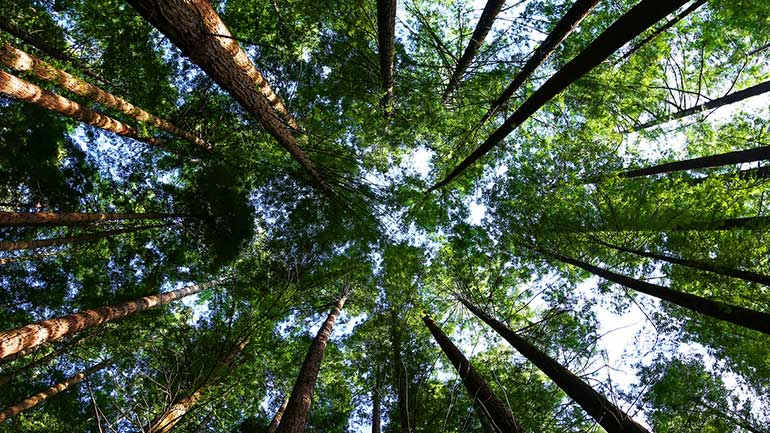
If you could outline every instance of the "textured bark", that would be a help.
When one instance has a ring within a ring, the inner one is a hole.
[[[170,152],[164,145],[163,141],[153,137],[141,136],[135,128],[115,119],[87,108],[78,103],[51,92],[45,90],[33,84],[0,70],[0,94],[36,105],[46,109],[111,132],[155,146]]]
[[[650,433],[646,429],[637,423],[627,414],[616,406],[573,373],[503,324],[487,314],[467,300],[461,299],[459,300],[474,314],[486,323],[505,339],[517,350],[544,373],[599,424],[609,433]]]
[[[65,381],[55,385],[42,392],[32,396],[17,404],[0,411],[0,423],[1,423],[26,410],[43,403],[47,400],[70,388],[92,374],[102,369],[111,363],[113,360],[106,360],[65,380]]]
[[[452,170],[445,178],[428,189],[428,193],[445,186],[506,138],[509,134],[550,100],[602,62],[622,46],[686,2],[686,0],[642,0],[601,34],[585,49],[572,60],[560,69],[537,90],[495,131],[474,151]]]
[[[633,131],[637,131],[695,114],[702,113],[708,110],[714,109],[769,92],[770,92],[770,80],[742,90],[737,91],[724,96],[690,108],[673,113],[660,119],[656,119],[634,127]]]
[[[81,334],[55,350],[50,351],[48,354],[35,359],[23,366],[10,371],[4,371],[4,375],[0,377],[0,386],[3,386],[20,375],[32,371],[38,366],[46,364],[53,359],[58,357],[68,352],[73,348],[99,334],[92,333],[84,336]],[[30,350],[18,352],[14,356],[5,358],[4,361],[8,362],[20,358],[33,352],[44,346],[38,346]]]
[[[316,337],[310,347],[300,370],[282,419],[275,433],[302,433],[305,429],[309,410],[317,378],[326,347],[332,331],[334,324],[338,317],[347,298],[346,293],[337,302],[319,330]]]
[[[490,30],[505,1],[506,0],[487,0],[486,4],[469,42],[462,56],[456,66],[442,97],[442,101],[446,104],[451,94],[458,86],[467,69],[471,63]]]
[[[115,96],[79,78],[72,75],[10,45],[6,44],[0,48],[0,62],[18,72],[30,72],[40,78],[93,101],[120,112],[138,121],[143,122],[176,135],[207,150],[211,150],[211,145],[207,143],[201,138],[172,124],[168,121],[157,117],[121,98]]]
[[[631,170],[619,173],[618,176],[624,178],[633,178],[673,172],[723,166],[727,165],[754,162],[765,160],[770,160],[770,146],[764,146],[755,148],[702,157],[662,164],[650,167]]]
[[[622,61],[628,58],[641,48],[675,25],[688,15],[707,2],[707,0],[696,0],[694,3],[671,19],[637,44],[632,47],[629,51],[624,54],[620,60]]]
[[[486,417],[491,423],[492,430],[498,433],[523,433],[524,431],[512,414],[505,405],[494,393],[487,383],[476,371],[467,359],[427,314],[422,319],[445,354],[457,371],[470,397],[474,400],[474,404],[482,417]]]
[[[377,371],[375,380],[375,384],[372,393],[372,418],[371,423],[372,427],[371,432],[374,433],[381,433],[381,393],[380,386],[379,371]]]
[[[281,404],[276,412],[269,425],[265,433],[276,433],[277,428],[283,416],[283,414],[288,404],[290,395],[286,394],[283,399]]]
[[[139,231],[167,227],[167,224],[157,224],[159,225],[141,226],[112,230],[57,238],[26,241],[0,241],[0,250],[7,251],[13,251],[25,249],[35,249],[58,246],[80,244],[90,242],[94,242],[106,238],[122,234],[138,232]]]
[[[479,124],[484,124],[501,109],[521,86],[532,74],[537,68],[541,65],[554,53],[556,49],[566,38],[594,8],[598,4],[599,0],[576,0],[568,11],[559,21],[543,42],[533,53],[526,63],[503,92],[493,103]]]
[[[157,219],[162,220],[182,216],[182,215],[159,213],[84,213],[66,212],[62,213],[48,212],[0,212],[0,226],[82,226],[98,222],[106,221],[129,220],[142,220]]]
[[[378,51],[379,55],[381,86],[384,93],[381,102],[387,116],[392,115],[392,101],[394,93],[395,27],[397,4],[397,0],[377,0]]]
[[[188,57],[203,70],[223,89],[232,95],[244,109],[256,117],[264,128],[276,139],[309,174],[321,189],[328,194],[333,195],[333,191],[293,136],[290,128],[297,129],[297,124],[291,117],[283,104],[235,40],[207,0],[128,0],[129,4],[162,33]],[[287,120],[288,128],[282,121]]]
[[[600,268],[578,260],[559,254],[549,254],[554,258],[565,263],[581,268],[593,274],[631,289],[663,300],[710,317],[728,322],[770,335],[770,314],[705,298],[671,289],[666,287],[638,280]]]
[[[20,351],[31,348],[69,336],[88,328],[131,315],[145,310],[161,306],[178,299],[195,294],[213,286],[220,281],[213,281],[204,284],[188,286],[170,292],[144,297],[118,304],[96,308],[60,317],[42,321],[4,332],[0,332],[0,359],[6,358]]]

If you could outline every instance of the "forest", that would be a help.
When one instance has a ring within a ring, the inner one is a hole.
[[[0,4],[0,433],[301,433],[770,433],[770,178],[770,0],[2,0]]]

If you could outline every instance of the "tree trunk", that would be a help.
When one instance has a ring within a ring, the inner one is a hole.
[[[710,272],[721,275],[735,278],[770,286],[770,276],[753,272],[720,265],[711,262],[683,259],[667,255],[618,246],[596,239],[596,242],[609,248],[657,260],[665,261],[670,263]]]
[[[598,4],[599,0],[576,0],[568,11],[559,21],[543,42],[533,53],[526,63],[512,81],[498,98],[493,103],[479,124],[484,124],[501,109],[521,86],[532,74],[533,72],[551,56],[556,49],[566,38],[594,8]]]
[[[143,122],[176,135],[207,150],[211,150],[211,145],[201,138],[149,113],[121,98],[115,96],[95,86],[14,47],[9,44],[0,47],[0,61],[17,72],[30,72],[40,78],[107,107],[114,109],[138,121]]]
[[[177,214],[155,213],[86,213],[66,212],[62,213],[48,212],[0,212],[0,226],[12,227],[25,226],[83,226],[98,222],[107,221],[130,220],[141,220],[158,219],[162,220],[184,216]]]
[[[770,92],[770,81],[766,81],[743,90],[737,91],[719,98],[714,99],[702,104],[670,114],[660,119],[656,119],[634,127],[633,130],[637,131],[678,119],[686,117],[694,114],[701,113],[707,110],[714,109],[769,92]]]
[[[232,95],[244,109],[256,117],[260,123],[300,164],[310,175],[320,188],[329,195],[334,195],[333,191],[291,133],[290,128],[297,128],[296,124],[278,97],[235,40],[207,0],[128,0],[129,4],[162,33],[188,57],[203,70],[223,89]],[[289,128],[282,121],[281,116],[287,121]]]
[[[537,90],[495,131],[483,143],[448,174],[445,178],[428,189],[428,193],[445,186],[506,138],[512,131],[563,90],[597,66],[622,46],[686,2],[686,0],[642,0],[601,34],[585,49],[572,60],[560,69]]]
[[[45,90],[35,85],[3,71],[0,71],[0,94],[36,105],[46,109],[108,131],[152,145],[159,147],[165,151],[174,152],[165,147],[163,141],[156,138],[143,136],[133,127],[110,117],[99,113],[83,106],[78,103],[51,92]]]
[[[402,350],[402,346],[401,342],[402,338],[401,330],[397,323],[398,319],[395,313],[391,313],[390,335],[393,361],[393,375],[395,382],[395,387],[397,394],[397,405],[399,412],[400,433],[412,433],[408,400],[409,388],[408,374],[403,363]]]
[[[736,229],[751,230],[765,230],[770,223],[770,216],[757,216],[753,217],[732,218],[710,221],[695,221],[680,223],[673,223],[668,222],[660,224],[653,224],[647,223],[643,224],[635,223],[614,224],[609,227],[590,228],[566,229],[565,232],[580,232],[584,233],[589,232],[599,232],[603,231],[612,232],[639,232],[646,231],[669,232],[700,231],[723,231]]]
[[[618,174],[619,177],[626,178],[633,178],[680,171],[716,167],[734,164],[746,163],[766,160],[770,160],[770,146],[763,146],[751,149],[730,152],[714,155],[672,162],[649,167],[625,171]],[[592,183],[597,180],[590,180],[585,183]]]
[[[25,249],[36,249],[48,247],[75,244],[79,244],[96,241],[121,234],[138,232],[144,230],[167,227],[169,224],[157,224],[159,225],[142,226],[112,230],[57,238],[26,241],[0,241],[0,250],[7,251],[13,251]]]
[[[381,433],[381,387],[380,379],[379,364],[376,368],[375,378],[375,382],[372,393],[372,421],[371,419],[372,428],[371,433]]]
[[[198,293],[217,284],[221,280],[216,280],[204,284],[188,286],[169,292],[140,298],[130,301],[110,306],[100,307],[52,319],[42,321],[4,332],[0,332],[0,359],[6,358],[20,351],[54,341],[94,326],[131,315],[141,311],[161,306],[173,301]]]
[[[46,253],[30,255],[20,256],[5,258],[0,258],[0,265],[17,262],[33,260],[37,260],[57,254],[57,253],[54,252],[50,253]]]
[[[290,395],[286,394],[283,399],[281,404],[276,412],[269,425],[265,433],[276,433],[277,428],[283,416],[285,410],[288,404]]]
[[[40,404],[75,385],[85,378],[109,365],[113,360],[106,360],[95,365],[67,379],[63,382],[57,384],[42,392],[32,396],[17,404],[7,408],[0,412],[0,423],[1,423],[24,411]]]
[[[300,370],[282,419],[275,433],[302,433],[305,429],[306,423],[314,389],[327,343],[329,339],[335,322],[347,298],[347,291],[337,302],[329,315],[319,330],[316,337],[310,347]]]
[[[480,413],[490,421],[495,432],[500,433],[524,433],[524,431],[512,414],[505,405],[494,393],[487,383],[476,371],[458,348],[450,340],[430,317],[426,315],[423,320],[437,342],[457,371],[469,395],[474,401],[474,405],[478,407]]]
[[[442,98],[443,103],[446,104],[451,94],[458,86],[466,71],[486,37],[503,5],[506,0],[487,0],[486,4],[469,42],[462,56],[456,66],[450,79]]]
[[[656,38],[661,34],[669,29],[679,22],[688,15],[707,2],[707,0],[696,0],[693,4],[671,19],[637,44],[622,56],[620,60],[622,62],[628,58],[645,45]]]
[[[392,115],[392,102],[394,90],[394,70],[395,48],[395,27],[397,4],[397,0],[377,0],[378,49],[379,53],[381,84],[382,89],[384,93],[381,102],[387,116]]]
[[[609,433],[650,433],[646,429],[637,423],[627,414],[604,397],[573,373],[503,324],[484,312],[467,300],[459,299],[469,310],[495,330],[517,350],[536,366],[561,388],[567,395],[579,405],[599,424]]]
[[[761,332],[770,335],[770,314],[757,311],[746,308],[725,303],[678,291],[662,286],[638,280],[606,270],[572,258],[558,254],[548,254],[558,260],[583,269],[593,274],[631,289],[669,302],[701,314]]]
[[[57,349],[51,351],[47,354],[9,372],[6,371],[4,375],[0,377],[0,386],[5,385],[22,374],[33,371],[38,366],[43,365],[67,352],[73,348],[88,340],[98,333],[92,333],[84,336],[79,336],[72,339]],[[8,362],[22,357],[35,351],[43,346],[39,346],[31,350],[18,352],[14,356],[6,358],[4,361]]]

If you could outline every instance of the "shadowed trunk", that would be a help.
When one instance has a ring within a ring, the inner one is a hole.
[[[317,378],[326,347],[332,331],[334,324],[338,317],[347,298],[347,291],[337,302],[319,330],[316,337],[310,347],[300,370],[282,419],[275,433],[302,433],[305,429],[309,410]]]
[[[0,376],[0,386],[5,385],[20,375],[31,372],[37,367],[46,364],[53,359],[58,357],[68,352],[75,347],[99,334],[97,333],[92,333],[83,336],[82,334],[70,340],[60,347],[54,350],[49,353],[34,360],[21,367],[16,368],[10,372],[6,371],[3,376]],[[5,358],[4,361],[9,362],[34,352],[44,346],[38,346],[27,351],[18,352],[14,356]]]
[[[580,233],[609,232],[642,232],[646,231],[661,232],[708,231],[723,231],[736,229],[764,231],[770,224],[770,216],[751,217],[733,218],[709,221],[695,221],[679,223],[672,223],[669,221],[658,223],[644,222],[646,223],[633,222],[613,223],[612,225],[604,227],[592,227],[588,228],[582,227],[566,227],[555,230],[557,232]]]
[[[139,220],[158,219],[162,220],[184,216],[177,214],[155,213],[87,213],[65,212],[61,213],[49,212],[0,212],[0,226],[8,226],[12,227],[21,226],[82,226],[104,221],[133,220]]]
[[[624,61],[645,45],[656,38],[661,34],[669,29],[679,22],[688,15],[707,2],[707,0],[696,0],[694,3],[671,19],[637,44],[621,57],[620,61]]]
[[[686,0],[663,1],[659,0],[642,0],[614,23],[572,60],[560,69],[537,90],[495,131],[474,151],[459,164],[442,180],[429,188],[427,193],[445,186],[506,138],[517,127],[563,90],[597,66],[629,41],[640,34],[683,4]]]
[[[397,0],[377,0],[377,11],[378,45],[381,82],[381,88],[384,93],[381,102],[387,117],[392,116],[392,102],[394,91],[394,70],[395,48],[395,27],[397,4]]]
[[[490,422],[494,432],[501,433],[523,433],[524,431],[512,414],[505,405],[493,392],[487,383],[476,371],[462,353],[451,341],[431,318],[426,315],[422,319],[445,354],[457,371],[469,395],[473,399],[474,403],[482,417],[487,417]]]
[[[97,241],[106,238],[122,234],[138,232],[144,230],[167,227],[169,224],[161,224],[157,225],[142,226],[120,229],[64,237],[48,239],[25,241],[0,241],[0,250],[7,251],[13,251],[25,249],[36,249],[55,246],[80,244],[84,243]]]
[[[585,270],[595,275],[628,288],[663,300],[710,317],[728,322],[770,335],[770,314],[757,311],[746,308],[725,303],[678,291],[662,286],[638,280],[600,268],[566,256],[548,253],[551,256],[558,260]]]
[[[491,327],[514,347],[518,351],[537,367],[555,383],[575,402],[609,433],[650,433],[646,429],[637,423],[627,414],[604,397],[573,373],[513,331],[501,322],[493,318],[467,300],[461,299],[459,300],[474,314]]]
[[[375,382],[374,387],[372,393],[372,418],[371,422],[372,426],[371,433],[381,433],[381,389],[379,366],[376,367],[377,370],[375,374]]]
[[[265,433],[275,433],[284,413],[289,401],[290,395],[286,394],[283,399],[281,404],[276,412],[269,425]]]
[[[649,167],[625,171],[618,174],[619,177],[626,178],[633,178],[680,171],[716,167],[734,164],[746,163],[766,160],[770,160],[770,146],[763,146],[756,148],[731,152],[703,157],[671,162]],[[597,180],[590,180],[585,183],[591,183]],[[766,173],[766,167],[763,167]]]
[[[391,323],[389,327],[393,360],[393,375],[395,382],[395,390],[397,394],[397,405],[399,413],[400,433],[412,433],[408,401],[409,387],[408,375],[402,357],[402,333],[401,329],[397,324],[399,319],[395,313],[391,312]]]

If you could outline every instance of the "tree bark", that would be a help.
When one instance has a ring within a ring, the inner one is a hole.
[[[536,91],[495,131],[474,151],[452,170],[445,178],[429,188],[427,192],[431,192],[445,186],[506,138],[510,133],[559,93],[597,66],[626,43],[684,4],[688,0],[642,0],[601,34],[585,49],[572,60],[559,70]]]
[[[130,301],[110,306],[101,307],[38,322],[8,331],[0,332],[0,359],[6,358],[20,351],[60,339],[91,327],[128,316],[145,310],[161,306],[173,301],[198,293],[215,285],[221,281],[217,280],[202,284],[188,286],[169,292],[140,298]]]
[[[265,79],[252,63],[207,0],[128,0],[128,3],[163,34],[222,88],[232,95],[244,109],[256,117],[260,123],[292,156],[306,170],[321,189],[329,195],[334,196],[332,189],[300,146],[289,128],[296,129],[297,125]],[[283,123],[284,119],[288,123],[288,127]]]
[[[0,48],[0,62],[18,72],[30,72],[38,77],[86,98],[122,113],[138,121],[143,122],[176,135],[206,150],[211,150],[211,145],[199,137],[174,125],[168,121],[157,117],[121,98],[115,96],[93,85],[8,44],[6,44]]]
[[[457,371],[469,395],[474,401],[474,405],[478,407],[480,414],[491,422],[493,430],[498,433],[524,433],[524,431],[512,414],[505,405],[494,393],[487,383],[476,371],[458,348],[450,340],[430,317],[426,315],[423,320],[437,342]]]
[[[707,2],[707,0],[696,0],[693,4],[671,19],[637,44],[635,45],[621,57],[620,61],[624,61],[645,45],[656,38],[679,22],[688,15]]]
[[[599,232],[603,231],[612,232],[620,232],[624,231],[631,232],[651,231],[666,232],[705,231],[723,231],[736,229],[749,230],[765,230],[770,224],[770,216],[757,216],[753,217],[732,218],[710,221],[694,221],[681,223],[651,224],[628,223],[623,225],[614,224],[610,227],[590,228],[580,228],[576,230],[563,230],[571,233],[580,232],[584,233],[591,232]]]
[[[585,270],[593,274],[631,289],[663,300],[710,317],[728,322],[770,335],[770,314],[757,311],[746,308],[725,303],[678,291],[662,286],[638,280],[600,268],[578,260],[560,254],[548,253],[553,257],[558,260]]]
[[[471,63],[490,30],[497,16],[506,0],[487,0],[486,4],[469,42],[454,70],[442,98],[443,104],[447,103],[451,94],[458,86],[467,69]]]
[[[714,155],[661,164],[654,166],[631,170],[619,173],[618,176],[624,178],[634,178],[659,174],[681,171],[715,167],[766,160],[770,160],[770,146],[764,146],[751,149],[730,152]],[[592,180],[586,183],[592,183],[597,180]]]
[[[402,349],[402,336],[400,327],[397,324],[398,318],[396,314],[391,312],[390,336],[393,361],[393,377],[395,381],[395,387],[397,394],[397,405],[399,412],[400,433],[412,433],[413,429],[410,420],[410,414],[408,401],[409,385],[408,374],[403,364]]]
[[[375,382],[372,393],[372,421],[371,419],[372,428],[371,433],[381,433],[381,395],[379,371],[379,364],[376,368],[377,370],[375,374]]]
[[[5,385],[22,374],[33,371],[38,366],[43,365],[65,353],[98,334],[92,333],[84,336],[80,335],[69,341],[60,347],[51,351],[47,354],[32,361],[23,366],[10,371],[5,371],[2,377],[0,375],[0,386]],[[6,362],[20,358],[25,355],[32,353],[43,346],[38,346],[31,350],[18,352],[14,356],[5,358]]]
[[[276,412],[269,425],[265,433],[276,433],[277,428],[282,418],[286,408],[288,404],[290,395],[286,394],[283,399],[281,404]]]
[[[467,300],[461,298],[460,301],[474,314],[500,334],[504,338],[518,351],[550,378],[555,383],[573,400],[585,410],[589,415],[609,433],[650,433],[646,429],[637,423],[627,414],[612,403],[573,373],[503,324],[487,314]]]
[[[104,368],[112,362],[112,360],[106,360],[95,365],[69,378],[62,382],[51,387],[45,391],[32,396],[13,406],[7,408],[0,412],[0,423],[1,423],[24,411],[40,404],[73,386],[92,374]]]
[[[93,223],[105,221],[130,220],[141,220],[158,219],[163,220],[182,216],[184,215],[160,213],[87,213],[65,212],[61,213],[49,212],[0,212],[0,226],[12,227],[23,226],[84,226]]]
[[[309,410],[317,378],[326,347],[332,331],[334,324],[338,317],[347,298],[347,291],[337,302],[319,330],[316,337],[310,347],[300,370],[282,419],[275,433],[302,433],[305,429]]]
[[[392,116],[392,102],[394,91],[394,71],[395,49],[395,27],[397,4],[397,0],[377,0],[378,51],[379,55],[381,82],[381,86],[384,93],[381,101],[386,117]]]
[[[78,244],[97,241],[106,238],[122,234],[138,232],[139,231],[167,227],[169,224],[157,224],[159,225],[140,226],[85,234],[49,239],[45,239],[26,241],[0,241],[0,250],[5,251],[14,251],[26,249],[36,249],[63,245]]]

